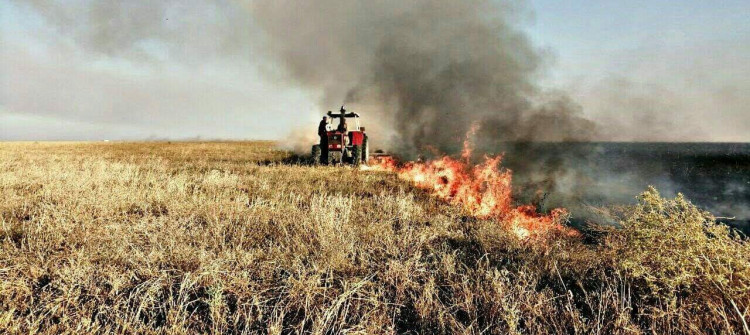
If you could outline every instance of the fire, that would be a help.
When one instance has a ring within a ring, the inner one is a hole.
[[[465,143],[461,161],[445,155],[438,159],[424,162],[408,162],[401,164],[390,156],[377,157],[364,169],[394,172],[401,178],[411,182],[421,188],[428,190],[441,199],[461,206],[472,215],[481,218],[496,219],[522,239],[527,239],[550,232],[557,231],[573,236],[578,235],[578,232],[561,224],[568,212],[564,209],[554,209],[548,214],[540,214],[533,205],[514,206],[512,195],[512,170],[499,168],[503,155],[489,157],[485,156],[482,164],[474,165],[470,164],[471,146]],[[472,133],[476,130],[472,128]]]

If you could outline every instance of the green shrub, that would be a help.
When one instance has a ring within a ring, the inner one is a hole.
[[[724,225],[716,222],[713,216],[693,205],[680,194],[675,199],[665,199],[652,187],[639,196],[639,203],[628,212],[621,222],[622,228],[613,232],[609,238],[609,245],[616,258],[614,267],[628,278],[637,299],[641,301],[641,312],[649,317],[670,322],[678,315],[682,317],[699,313],[714,313],[732,328],[747,329],[748,312],[750,304],[750,243]]]

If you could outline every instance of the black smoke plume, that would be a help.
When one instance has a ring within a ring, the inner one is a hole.
[[[436,151],[451,154],[461,150],[461,141],[472,125],[478,125],[477,141],[480,147],[491,150],[493,143],[504,141],[576,141],[589,139],[595,133],[594,124],[582,117],[580,107],[563,95],[553,95],[540,90],[537,83],[544,61],[542,54],[515,25],[526,11],[516,3],[499,3],[485,0],[467,1],[436,0],[398,1],[337,1],[329,0],[309,2],[264,0],[253,2],[251,10],[260,27],[266,32],[265,48],[273,61],[282,64],[288,79],[320,93],[321,110],[330,109],[343,102],[363,112],[379,142],[402,156],[412,158],[417,155]]]

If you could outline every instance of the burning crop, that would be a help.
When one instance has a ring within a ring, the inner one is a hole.
[[[532,205],[515,206],[512,195],[512,171],[501,167],[503,155],[485,156],[480,164],[473,165],[470,160],[472,147],[468,138],[476,131],[476,127],[472,127],[464,144],[460,160],[446,155],[434,160],[424,161],[414,161],[402,163],[390,156],[377,157],[362,169],[394,172],[401,178],[429,191],[438,198],[463,207],[469,213],[477,218],[495,219],[502,223],[505,228],[511,230],[521,239],[532,239],[554,232],[560,232],[572,236],[578,236],[578,231],[563,225],[569,213],[564,209],[554,209],[548,214],[539,213],[536,207]]]

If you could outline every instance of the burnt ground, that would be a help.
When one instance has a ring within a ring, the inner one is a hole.
[[[519,201],[540,203],[544,209],[563,206],[572,209],[574,221],[581,222],[593,217],[587,208],[617,204],[634,203],[636,195],[652,184],[665,196],[673,196],[680,192],[698,206],[711,212],[723,222],[741,229],[746,234],[750,234],[750,143],[507,143],[500,146],[507,154],[503,165],[513,170],[515,190]]]

